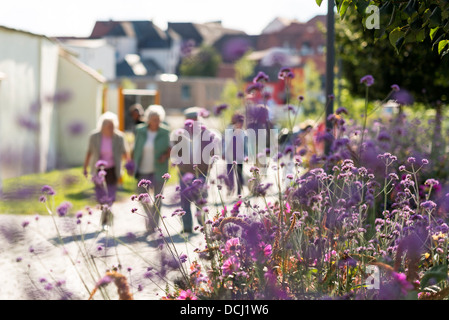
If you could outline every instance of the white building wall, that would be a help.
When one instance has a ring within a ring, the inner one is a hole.
[[[63,44],[65,47],[77,54],[78,59],[104,76],[108,80],[113,80],[116,76],[116,55],[115,48],[102,40],[83,40],[81,41],[69,41]],[[88,42],[94,42],[91,44]]]
[[[162,49],[144,49],[140,50],[140,53],[141,59],[153,59],[164,71],[164,73],[173,73],[171,69],[173,69],[171,65],[170,66],[171,58],[171,53],[170,49],[164,49],[166,48]]]
[[[0,83],[0,179],[11,178],[25,174],[48,171],[59,165],[60,158],[69,159],[66,164],[81,165],[85,152],[86,136],[90,130],[94,128],[102,108],[102,87],[105,79],[93,70],[81,65],[78,60],[66,53],[66,61],[60,57],[60,46],[49,38],[0,26],[0,72],[2,76]],[[69,125],[78,120],[83,127],[83,134],[69,135],[68,132],[73,133]],[[71,91],[70,99],[58,102],[58,94],[65,91]]]
[[[40,40],[40,87],[41,106],[40,115],[40,126],[39,145],[40,149],[39,168],[39,172],[45,172],[54,169],[56,166],[56,145],[52,129],[54,126],[54,116],[53,118],[55,95],[57,94],[56,89],[56,85],[58,64],[59,46],[47,39],[42,37]]]
[[[41,84],[41,55],[46,53],[40,50],[41,38],[34,35],[0,27],[0,70],[5,76],[1,83],[0,92],[0,138],[1,142],[0,149],[0,167],[3,179],[20,175],[26,173],[37,172],[39,168],[40,153],[39,146],[39,130],[36,126],[40,125]]]
[[[107,39],[108,44],[115,48],[115,61],[119,63],[119,62],[123,61],[126,55],[129,54],[137,54],[137,39],[128,37],[105,37],[106,41]]]
[[[58,66],[57,83],[57,88],[58,92],[66,92],[70,94],[67,100],[58,105],[56,118],[58,129],[58,138],[57,145],[59,166],[79,166],[83,164],[86,153],[89,133],[96,128],[97,121],[102,111],[103,84],[99,78],[87,73],[76,64],[74,59],[66,55],[61,55]]]

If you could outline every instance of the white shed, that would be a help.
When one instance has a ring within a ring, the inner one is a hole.
[[[93,129],[102,109],[103,86],[105,78],[92,69],[84,65],[68,53],[54,40],[44,36],[0,26],[0,180],[28,173],[43,172],[62,166],[83,164],[81,155],[85,152],[88,132]],[[78,130],[75,130],[74,120],[78,125]]]

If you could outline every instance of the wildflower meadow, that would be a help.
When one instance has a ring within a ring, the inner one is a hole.
[[[3,260],[11,273],[21,275],[8,286],[26,300],[187,300],[240,302],[240,315],[274,313],[261,301],[386,300],[447,300],[449,296],[448,260],[449,256],[449,173],[447,110],[447,77],[439,59],[447,59],[448,1],[337,1],[337,12],[343,17],[348,9],[352,16],[336,30],[347,39],[338,43],[339,57],[335,93],[320,97],[306,88],[308,79],[297,69],[280,65],[276,77],[266,70],[237,74],[233,87],[227,85],[222,101],[216,101],[215,108],[198,108],[195,121],[184,114],[181,127],[174,127],[170,121],[160,123],[170,128],[170,145],[159,164],[169,159],[169,170],[161,176],[136,180],[136,164],[130,156],[122,166],[121,188],[117,201],[108,196],[107,175],[104,160],[97,161],[93,177],[86,174],[71,180],[83,181],[82,188],[71,188],[66,200],[60,196],[61,185],[39,181],[38,194],[32,193],[32,211],[35,215],[14,215],[12,222],[4,223],[0,214],[0,254],[9,250],[15,257]],[[360,26],[368,19],[362,15],[370,3],[381,27],[373,30]],[[83,206],[86,194],[92,194],[104,188],[104,201]],[[191,309],[176,309],[177,314],[212,315],[213,309]],[[269,83],[275,83],[284,103],[274,105]],[[253,309],[242,304],[250,301],[262,302]],[[239,60],[241,70],[255,65]],[[385,40],[390,49],[373,45]],[[75,123],[70,130],[81,130],[82,123]],[[31,127],[35,124],[22,119],[21,125]],[[19,203],[30,196],[14,198]],[[157,224],[154,232],[147,226]],[[70,98],[68,94],[58,98],[65,100]],[[123,138],[123,152],[128,157]],[[11,280],[6,271],[5,283]],[[184,87],[183,95],[191,96]],[[183,49],[190,52],[190,43]]]
[[[361,121],[351,119],[350,108],[341,107],[327,117],[333,127],[313,133],[313,145],[329,150],[328,154],[311,149],[304,137],[295,133],[298,111],[307,97],[300,96],[285,108],[288,130],[282,141],[277,137],[276,153],[264,145],[266,153],[258,153],[253,163],[247,155],[243,162],[247,175],[244,191],[239,196],[229,183],[229,175],[214,172],[213,168],[219,168],[220,156],[213,155],[206,177],[200,170],[180,177],[188,187],[185,191],[196,211],[197,225],[194,231],[204,242],[189,252],[179,249],[179,242],[189,244],[189,234],[175,235],[168,218],[180,219],[186,213],[178,206],[172,206],[170,217],[159,210],[160,220],[156,250],[151,259],[129,245],[137,237],[131,233],[124,239],[115,238],[111,232],[109,238],[127,247],[140,269],[138,274],[132,266],[122,265],[123,258],[114,246],[107,251],[115,263],[99,263],[109,244],[86,247],[86,216],[92,215],[93,208],[71,212],[71,201],[53,202],[58,190],[48,185],[42,186],[39,200],[43,213],[51,216],[57,235],[51,245],[64,249],[68,242],[60,229],[71,225],[71,241],[76,244],[76,250],[61,255],[73,269],[70,284],[77,283],[82,293],[74,294],[65,279],[33,278],[30,273],[28,281],[33,284],[35,297],[50,299],[134,299],[145,293],[144,279],[159,289],[158,300],[338,300],[445,299],[449,293],[447,274],[448,244],[448,186],[445,174],[446,155],[433,153],[429,139],[434,123],[423,124],[424,119],[410,118],[405,111],[385,117],[373,118],[366,108]],[[260,72],[242,96],[241,113],[246,115],[246,127],[277,128],[266,116],[264,85],[268,76]],[[139,186],[147,189],[149,193],[135,194],[130,198],[136,207],[119,215],[138,215],[140,207],[167,200],[166,185],[174,178],[173,173],[164,175],[164,188],[160,194],[153,195],[151,180],[138,181]],[[28,254],[45,267],[45,249],[30,248]],[[368,93],[376,79],[368,75],[359,80]],[[286,67],[279,72],[279,79],[288,83],[294,75]],[[32,232],[29,226],[39,222],[37,216],[35,221],[25,220],[21,232]],[[322,113],[310,127],[316,130],[325,117]],[[100,207],[101,215],[112,214],[106,204]],[[104,182],[104,171],[94,178],[97,184]],[[393,84],[387,97],[400,90],[398,85]],[[179,198],[180,190],[177,186],[170,197]],[[227,109],[225,104],[216,109],[217,116]],[[23,257],[18,257],[16,263],[23,268]],[[235,161],[231,166],[233,171],[238,165]],[[128,163],[125,168],[132,171],[132,165]]]

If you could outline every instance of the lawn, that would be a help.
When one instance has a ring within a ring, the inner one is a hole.
[[[42,186],[49,185],[55,189],[56,193],[54,198],[56,206],[65,201],[71,202],[73,206],[72,211],[73,212],[83,209],[87,206],[95,207],[97,203],[94,192],[93,183],[88,179],[83,176],[81,167],[69,168],[71,169],[56,170],[45,173],[24,175],[20,177],[5,179],[3,182],[3,193],[0,197],[0,214],[40,214],[45,212],[44,205],[39,202],[39,198]],[[121,201],[127,199],[136,192],[137,181],[134,177],[130,176],[125,172],[122,177],[122,182],[117,195],[117,201]]]

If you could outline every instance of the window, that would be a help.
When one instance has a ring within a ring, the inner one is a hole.
[[[181,90],[181,98],[184,100],[190,100],[191,98],[191,89],[190,85],[182,85]]]

